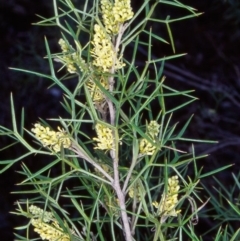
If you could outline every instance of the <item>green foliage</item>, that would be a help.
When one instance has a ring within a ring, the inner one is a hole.
[[[1,172],[30,155],[51,156],[51,162],[34,172],[23,162],[19,174],[23,176],[23,181],[19,184],[23,189],[17,192],[29,197],[25,200],[19,200],[14,214],[31,220],[16,230],[26,230],[26,236],[16,235],[16,240],[35,240],[31,233],[33,229],[42,239],[53,240],[130,240],[203,240],[195,232],[194,227],[198,222],[200,210],[208,203],[207,198],[203,197],[199,182],[203,178],[222,171],[231,165],[204,173],[199,164],[204,155],[196,156],[193,144],[189,152],[178,147],[181,141],[192,143],[205,141],[189,139],[183,136],[192,118],[185,123],[173,123],[172,116],[175,112],[193,102],[196,98],[192,96],[192,91],[179,91],[169,87],[163,75],[164,62],[179,57],[185,54],[176,54],[171,27],[172,22],[180,21],[200,15],[194,9],[175,0],[150,2],[145,0],[139,9],[135,11],[133,16],[126,0],[119,10],[116,6],[119,1],[114,3],[103,1],[86,1],[81,8],[76,8],[70,0],[53,0],[55,16],[47,19],[43,18],[38,24],[42,26],[58,26],[63,33],[58,53],[52,54],[46,38],[45,43],[50,71],[49,75],[28,70],[14,69],[23,72],[44,78],[49,81],[49,87],[57,86],[64,92],[62,103],[68,117],[48,120],[40,120],[33,131],[24,128],[24,112],[20,121],[16,120],[13,97],[11,96],[12,130],[0,126],[0,133],[13,139],[13,145],[20,143],[26,148],[26,153],[14,159],[1,161]],[[147,28],[150,22],[165,23],[174,55],[156,59],[152,58],[152,42],[157,40],[165,44],[169,42]],[[189,14],[175,19],[159,19],[152,16],[158,3],[185,9]],[[215,240],[236,240],[240,233],[229,226],[223,229],[217,227]],[[107,17],[120,27],[116,33],[111,33],[104,18],[103,5],[110,8]],[[240,216],[239,205],[219,191],[219,195],[227,201],[236,218]],[[149,53],[143,67],[137,67],[139,45]],[[185,99],[183,103],[179,102],[172,108],[165,103],[168,98]],[[55,66],[58,61],[68,70],[63,75],[57,73]],[[219,202],[209,192],[210,201],[215,208]],[[51,129],[50,121],[60,126],[57,131]],[[133,47],[131,56],[124,55],[129,46]],[[220,220],[226,219],[218,208],[219,213],[216,217]],[[66,84],[71,81],[76,83],[73,89]],[[35,140],[31,142],[26,141],[26,134]],[[193,166],[193,175],[189,175],[189,166]],[[119,17],[123,8],[128,14]],[[234,188],[240,188],[237,181]],[[142,13],[146,16],[141,19]]]

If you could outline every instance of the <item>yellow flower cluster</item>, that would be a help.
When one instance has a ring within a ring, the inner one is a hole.
[[[142,184],[140,180],[139,180],[133,184],[130,188],[128,193],[129,197],[133,199],[135,198],[136,202],[140,202],[141,198],[141,194],[143,196],[145,196],[145,191],[142,187],[141,189],[142,185]]]
[[[116,197],[112,196],[105,196],[104,201],[105,201],[104,203],[108,209],[111,214],[113,214],[115,216],[119,216],[119,201]]]
[[[144,138],[140,140],[139,149],[140,154],[145,155],[152,155],[156,149],[156,146],[155,146],[148,141],[148,140]],[[159,129],[160,125],[155,121],[151,121],[148,125],[147,123],[147,129],[146,134],[151,138],[153,142],[155,142],[155,138],[157,137],[159,133]]]
[[[59,226],[58,222],[53,218],[53,214],[50,212],[45,211],[42,209],[33,205],[29,206],[29,211],[35,216],[31,219],[31,223],[34,227],[34,231],[38,233],[42,239],[42,240],[57,241],[70,241],[70,237],[68,234],[64,233],[63,229]]]
[[[157,213],[158,215],[169,216],[178,216],[176,215],[182,211],[180,210],[176,210],[175,208],[178,202],[178,192],[180,188],[178,178],[178,176],[172,176],[174,177],[168,178],[168,181],[167,194],[164,193],[162,196],[160,204],[157,202],[156,201],[151,204],[158,209]]]
[[[70,237],[67,233],[66,235],[63,230],[56,221],[51,224],[46,223],[41,220],[41,218],[36,218],[38,219],[33,219],[31,220],[31,224],[35,227],[34,230],[35,232],[39,234],[42,239],[42,240],[57,241],[70,241]]]
[[[133,16],[134,14],[131,7],[130,2],[132,1],[128,0],[115,0],[115,3],[113,7],[113,14],[115,17],[116,21],[120,23],[124,23],[125,21],[130,20]]]
[[[87,83],[87,86],[91,95],[93,102],[98,102],[98,103],[103,101],[105,98],[104,94],[103,93],[99,88],[94,81],[90,79]],[[99,81],[103,88],[105,88],[107,91],[109,88],[108,80],[102,76]]]
[[[101,7],[103,20],[106,30],[109,34],[117,34],[119,31],[119,25],[132,18],[134,14],[130,5],[130,0],[117,0],[113,3],[109,0],[101,0]]]
[[[96,24],[95,23],[94,30],[95,32],[92,43],[94,47],[91,51],[92,56],[94,57],[93,64],[93,65],[97,67],[104,72],[109,72],[112,67],[116,68],[114,69],[119,69],[123,67],[124,65],[121,61],[121,57],[117,59],[117,54],[115,50],[110,37],[100,25]]]
[[[111,0],[101,0],[101,6],[103,22],[105,26],[106,32],[110,34],[117,34],[119,31],[119,25],[115,20],[115,18],[113,14],[113,6],[112,2],[109,1]]]
[[[64,148],[69,148],[71,145],[71,141],[64,131],[59,127],[57,132],[52,130],[51,131],[49,127],[44,127],[40,124],[38,123],[33,126],[36,127],[31,130],[35,135],[37,139],[41,142],[44,147],[48,146],[48,147],[52,149],[56,152],[60,152],[61,148],[61,146]]]
[[[160,125],[155,121],[150,121],[150,122],[147,126],[147,132],[153,139],[158,136],[159,132]]]
[[[101,5],[102,15],[104,26],[101,26],[97,24],[93,27],[95,32],[92,43],[94,48],[90,51],[94,59],[92,64],[97,67],[104,72],[109,72],[111,68],[117,69],[121,69],[124,65],[121,60],[123,56],[117,57],[118,50],[114,49],[112,42],[112,35],[119,33],[120,25],[133,17],[133,13],[130,4],[130,0],[117,0],[113,3],[109,0],[101,0]]]
[[[96,147],[95,148],[95,149],[106,150],[111,150],[113,147],[113,137],[112,130],[110,128],[103,126],[105,125],[100,124],[96,124],[96,130],[98,138],[94,138],[92,139],[98,142]]]
[[[30,213],[32,214],[34,218],[40,218],[44,221],[42,222],[51,222],[49,221],[53,220],[53,216],[52,212],[49,212],[45,211],[42,209],[36,206],[32,205],[29,208]]]
[[[62,63],[63,62],[66,65],[68,72],[72,74],[75,73],[77,73],[77,66],[82,72],[86,66],[85,62],[80,56],[65,40],[61,38],[58,42],[62,50],[63,55],[58,57]]]
[[[137,198],[140,198],[140,195],[137,189],[133,186],[129,189],[129,190],[128,194],[130,198],[132,198],[133,199],[135,195],[139,197]]]
[[[140,140],[139,149],[140,154],[145,155],[153,155],[154,151],[156,150],[156,146],[152,145],[147,139],[144,138]]]

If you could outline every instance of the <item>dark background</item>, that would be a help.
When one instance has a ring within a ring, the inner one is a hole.
[[[209,153],[209,157],[201,161],[204,171],[209,171],[228,164],[235,164],[233,168],[226,170],[217,176],[226,188],[230,188],[234,182],[232,174],[238,175],[240,162],[240,127],[239,123],[240,113],[240,50],[239,46],[240,40],[240,1],[214,0],[182,0],[183,4],[188,4],[204,14],[198,17],[175,23],[171,25],[177,53],[189,53],[184,57],[167,62],[165,66],[166,84],[178,90],[196,89],[194,95],[200,99],[175,114],[173,119],[181,123],[185,121],[194,113],[194,118],[185,136],[189,138],[218,140],[219,144],[195,144],[196,153]],[[49,82],[36,76],[28,75],[8,69],[8,67],[24,68],[44,73],[49,73],[48,62],[42,58],[46,55],[43,36],[48,38],[52,52],[59,52],[57,42],[60,37],[59,29],[52,27],[41,27],[30,24],[39,21],[37,14],[47,17],[53,16],[52,1],[8,0],[9,1],[0,0],[0,81],[0,124],[11,129],[10,98],[10,93],[13,93],[17,118],[19,120],[22,106],[26,114],[25,128],[30,129],[40,116],[43,119],[60,116],[63,111],[59,104],[62,98],[62,93],[58,88],[47,89]],[[21,180],[14,170],[20,169],[20,164],[16,164],[12,169],[0,176],[0,227],[2,240],[13,240],[13,227],[22,223],[17,217],[8,213],[14,209],[14,201],[19,198],[15,194],[9,195],[12,190],[18,191],[18,187],[14,185]],[[164,18],[169,14],[172,18],[187,12],[164,6],[157,9],[156,14]],[[172,54],[170,46],[159,46],[153,43],[153,52],[157,59],[167,54]],[[20,146],[2,152],[1,159],[7,159],[18,156],[25,152]],[[154,31],[168,40],[166,26],[153,24]],[[198,227],[199,233],[204,232],[213,224],[213,220],[206,220]],[[35,157],[27,160],[30,166],[34,166],[43,161]],[[6,137],[0,137],[0,149],[4,146],[11,143]],[[210,187],[216,184],[212,178],[202,180]],[[136,10],[141,1],[134,1],[133,5]],[[185,149],[189,149],[192,143],[182,144]],[[72,1],[77,4],[81,5],[80,1]]]

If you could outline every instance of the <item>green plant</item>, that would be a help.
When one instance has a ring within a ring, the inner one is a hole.
[[[180,127],[171,120],[173,113],[196,100],[189,91],[179,91],[166,86],[163,71],[165,61],[182,56],[184,54],[176,54],[158,59],[151,59],[152,41],[168,42],[147,28],[149,22],[165,23],[168,31],[171,46],[175,53],[175,48],[170,26],[172,22],[179,21],[199,15],[194,9],[177,1],[144,1],[139,9],[134,14],[129,0],[118,0],[114,1],[104,0],[85,1],[83,9],[76,8],[70,0],[53,0],[55,16],[49,19],[43,19],[37,24],[45,26],[57,25],[62,30],[62,37],[59,41],[60,53],[52,54],[46,38],[45,42],[51,74],[47,75],[29,70],[14,69],[45,78],[51,82],[50,86],[57,86],[64,92],[62,104],[69,117],[48,120],[55,122],[60,126],[55,131],[46,121],[41,120],[30,130],[24,129],[24,114],[23,112],[19,128],[15,116],[13,96],[11,96],[12,130],[1,127],[1,135],[6,135],[14,140],[13,144],[21,143],[27,150],[26,154],[12,160],[1,161],[2,173],[14,164],[30,155],[46,155],[51,157],[52,161],[35,172],[31,171],[24,162],[19,173],[25,177],[20,184],[24,189],[18,193],[28,195],[28,200],[19,200],[14,214],[28,218],[29,222],[16,229],[26,230],[26,236],[16,234],[17,240],[35,240],[31,233],[32,228],[37,234],[37,238],[53,241],[84,240],[162,240],[199,240],[193,228],[198,223],[198,213],[207,201],[202,197],[199,182],[202,178],[212,175],[228,167],[224,167],[202,174],[202,168],[198,169],[198,161],[205,156],[195,156],[194,146],[189,153],[178,149],[179,141],[204,142],[185,138],[184,133],[192,118]],[[170,5],[187,10],[190,14],[176,19],[167,18],[163,20],[151,17],[158,4]],[[139,45],[147,49],[148,57],[143,68],[137,68],[136,63]],[[188,99],[170,109],[165,103],[167,98]],[[60,62],[67,72],[59,76],[54,67],[54,62]],[[191,177],[187,176],[189,164],[193,164],[194,173]],[[125,56],[126,48],[133,45],[131,57]],[[67,87],[67,83],[73,79],[76,83],[73,90]],[[35,144],[26,141],[25,135],[29,135],[35,140]],[[201,207],[196,206],[198,201],[203,203]],[[145,17],[141,20],[139,16],[145,13]],[[154,69],[153,73],[148,72],[150,67]],[[56,169],[57,175],[51,173]]]

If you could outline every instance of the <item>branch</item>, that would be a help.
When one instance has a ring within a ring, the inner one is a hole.
[[[73,144],[71,150],[77,154],[80,158],[82,158],[88,162],[93,166],[100,172],[111,182],[112,186],[113,186],[114,181],[112,177],[106,172],[104,171],[100,165],[99,165],[85,154],[76,146],[74,145]]]

